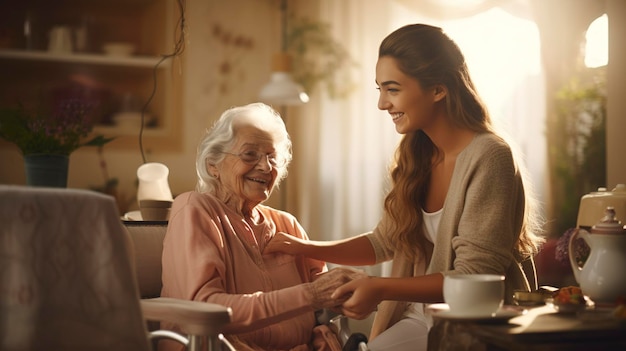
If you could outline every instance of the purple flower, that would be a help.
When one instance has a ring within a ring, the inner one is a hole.
[[[14,143],[21,149],[23,154],[55,154],[68,155],[80,147],[86,144],[84,140],[93,129],[94,121],[91,117],[92,107],[83,100],[74,98],[63,100],[48,113],[37,111],[29,111],[23,106],[14,110],[0,110],[0,137]]]
[[[572,236],[577,232],[578,228],[569,228],[558,240],[556,245],[555,256],[556,261],[566,266],[570,266],[569,251],[569,243]],[[574,257],[577,262],[581,265],[586,261],[588,257],[590,252],[590,248],[583,239],[577,238],[573,243],[574,253]]]

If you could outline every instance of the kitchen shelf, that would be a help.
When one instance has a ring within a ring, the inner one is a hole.
[[[182,76],[173,70],[173,57],[164,59],[164,55],[170,52],[172,36],[176,29],[179,12],[174,1],[168,0],[60,0],[52,2],[48,0],[31,0],[10,5],[0,2],[0,100],[0,107],[13,107],[18,103],[25,106],[49,106],[68,96],[80,96],[95,101],[94,118],[96,122],[94,133],[116,138],[107,148],[123,150],[136,147],[139,129],[131,127],[126,123],[115,120],[120,113],[136,111],[149,101],[146,112],[152,118],[144,131],[144,147],[153,150],[177,150],[180,146],[180,128]],[[59,25],[75,31],[81,28],[85,30],[87,38],[86,44],[76,45],[76,32],[73,38],[73,53],[48,51],[48,40],[51,30]],[[112,42],[120,42],[132,44],[136,50],[133,55],[112,55],[104,52],[105,45]],[[24,35],[25,21],[32,21],[32,32],[28,40]]]
[[[55,53],[43,51],[37,51],[15,50],[7,49],[9,50],[0,50],[0,59],[23,60],[46,62],[75,63],[77,64],[100,65],[153,68],[158,64],[161,59],[160,57],[137,56],[118,56],[98,54],[78,53]],[[164,60],[159,66],[159,68],[164,68],[168,67],[170,60]]]

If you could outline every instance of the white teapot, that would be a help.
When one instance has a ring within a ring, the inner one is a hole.
[[[568,249],[570,262],[576,279],[584,293],[597,304],[614,305],[619,297],[626,298],[626,275],[623,271],[626,267],[626,230],[622,224],[616,217],[614,208],[609,206],[605,211],[605,217],[591,227],[590,232],[579,228],[570,239]],[[576,259],[574,246],[577,238],[583,239],[590,248],[590,255],[581,267]]]

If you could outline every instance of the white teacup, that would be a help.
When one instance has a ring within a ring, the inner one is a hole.
[[[463,274],[461,275],[449,275],[444,277],[443,291],[444,301],[448,304],[450,312],[458,316],[485,317],[491,316],[499,310],[503,305],[504,293],[504,282],[505,278],[503,275],[485,274]]]

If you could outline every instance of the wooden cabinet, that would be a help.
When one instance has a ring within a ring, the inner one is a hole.
[[[174,53],[176,34],[180,34],[177,25],[180,15],[176,0],[28,0],[18,3],[0,2],[0,105],[15,106],[19,103],[29,106],[52,105],[57,100],[67,98],[82,98],[93,108],[96,125],[93,132],[117,139],[107,147],[128,148],[137,146],[142,114],[144,121],[144,144],[151,149],[174,149],[178,147],[180,130],[177,118],[180,114],[181,72],[173,67],[180,67],[180,57],[163,58]],[[59,27],[70,34],[72,48],[50,46],[54,30]],[[132,53],[128,54],[104,51],[110,43],[123,43],[132,47]]]

